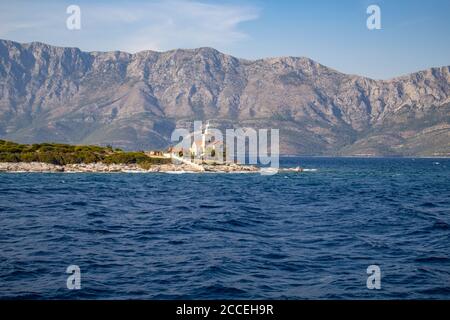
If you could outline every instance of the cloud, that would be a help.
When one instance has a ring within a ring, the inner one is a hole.
[[[204,46],[211,46],[222,50],[235,43],[246,39],[248,35],[242,30],[241,23],[258,19],[260,13],[258,8],[251,6],[246,6],[185,0],[174,0],[143,2],[132,1],[119,3],[114,2],[93,4],[88,2],[79,3],[81,10],[81,21],[82,29],[76,33],[66,30],[64,21],[67,17],[64,6],[70,3],[56,5],[47,1],[38,6],[30,1],[23,7],[14,11],[11,5],[8,13],[0,13],[0,19],[3,25],[0,29],[0,37],[21,41],[43,41],[61,45],[78,46],[86,50],[121,50],[131,52],[135,52],[143,50],[167,50],[177,48],[190,48]],[[38,18],[41,12],[45,18],[45,22]],[[0,4],[0,11],[4,8]]]
[[[257,8],[217,4],[210,4],[193,1],[163,1],[127,8],[126,17],[131,21],[127,21],[116,14],[108,15],[114,8],[96,11],[102,13],[97,21],[108,19],[115,22],[120,21],[137,25],[133,32],[123,37],[120,45],[124,50],[132,52],[150,49],[155,50],[165,50],[182,47],[197,47],[204,46],[223,47],[244,39],[248,36],[239,29],[239,25],[244,22],[253,20],[258,18],[259,14]]]

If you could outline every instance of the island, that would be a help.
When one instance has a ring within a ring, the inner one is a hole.
[[[0,172],[57,172],[80,173],[86,172],[101,173],[123,172],[127,173],[152,172],[181,173],[191,172],[242,173],[260,173],[260,168],[253,165],[244,165],[236,163],[218,163],[211,161],[204,161],[196,162],[176,156],[170,152],[158,151],[127,151],[109,146],[83,145],[75,145],[56,143],[21,144],[9,141],[0,140]],[[300,168],[280,170],[287,172],[301,172]]]

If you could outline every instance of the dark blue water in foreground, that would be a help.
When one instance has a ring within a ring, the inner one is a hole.
[[[0,298],[57,299],[216,299],[258,299],[262,298],[299,299],[412,299],[450,299],[450,159],[353,159],[285,158],[282,165],[317,168],[318,172],[264,176],[257,174],[182,174],[0,174]],[[81,290],[70,291],[66,287],[66,267],[73,264],[81,267]],[[381,267],[381,290],[367,290],[367,267],[373,263]]]

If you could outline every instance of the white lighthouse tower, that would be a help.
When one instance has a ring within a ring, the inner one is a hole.
[[[202,135],[202,153],[204,154],[206,151],[206,149],[207,143],[211,142],[209,140],[209,128],[210,124],[209,121],[208,121],[205,127],[205,129]]]

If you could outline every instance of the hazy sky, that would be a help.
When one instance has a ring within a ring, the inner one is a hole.
[[[0,38],[23,42],[40,41],[55,45],[78,47],[87,51],[100,51],[119,50],[134,52],[148,49],[162,51],[177,48],[189,48],[209,46],[238,57],[251,59],[275,56],[306,56],[342,72],[384,79],[435,66],[450,65],[450,0],[291,0],[228,0],[210,1],[206,0],[104,1],[73,0],[69,1],[10,1],[0,0]],[[81,30],[68,30],[66,26],[66,8],[73,3],[81,8]],[[368,16],[365,9],[372,4],[377,4],[381,9],[381,30],[368,30],[366,23]]]

